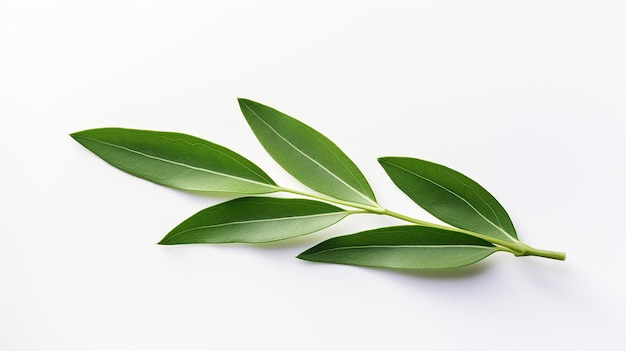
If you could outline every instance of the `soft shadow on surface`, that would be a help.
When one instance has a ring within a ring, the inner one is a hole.
[[[298,250],[298,252],[304,251],[308,248],[313,246],[321,242],[326,239],[325,237],[321,238],[316,238],[304,235],[304,236],[266,243],[200,243],[186,244],[164,245],[158,245],[161,246],[173,248],[188,247],[210,247],[226,249],[229,248],[234,248],[260,252],[265,252],[268,256],[272,256],[272,251],[276,251],[277,255],[279,251],[289,251]]]
[[[570,261],[565,261],[549,260],[537,257],[521,257],[518,267],[519,271],[524,275],[528,282],[534,284],[538,287],[554,290],[560,290],[564,293],[568,291],[571,287],[569,285],[577,273],[571,258]]]
[[[283,240],[265,243],[260,243],[246,244],[246,245],[257,249],[264,250],[278,250],[288,248],[292,248],[301,247],[303,251],[307,248],[311,247],[327,239],[327,237],[317,237],[310,235],[301,236]]]
[[[418,270],[409,270],[385,268],[345,265],[340,266],[350,267],[354,269],[359,269],[382,272],[387,274],[400,276],[406,278],[410,278],[434,280],[457,280],[463,278],[470,278],[484,273],[492,267],[487,260],[485,260],[463,267],[444,269]],[[303,236],[267,243],[226,243],[204,244],[174,245],[170,245],[175,247],[180,246],[205,246],[237,248],[252,251],[261,252],[270,256],[275,253],[286,252],[291,255],[297,254],[327,239],[327,236],[317,237],[310,235],[303,235]],[[313,262],[302,260],[305,264],[316,265],[340,265],[340,264],[317,262]]]
[[[223,202],[237,198],[249,196],[256,196],[229,192],[217,192],[199,191],[179,189],[170,188],[165,186],[161,186],[176,193],[180,193],[188,195],[194,198],[210,200],[212,202]],[[258,197],[263,195],[259,194]]]

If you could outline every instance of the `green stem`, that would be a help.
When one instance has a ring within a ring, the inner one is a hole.
[[[478,233],[462,229],[424,221],[395,212],[384,208],[380,206],[376,207],[348,201],[341,200],[323,195],[309,193],[297,190],[281,187],[277,187],[277,191],[280,191],[308,197],[324,201],[347,206],[363,210],[365,211],[360,213],[369,213],[389,216],[421,226],[441,229],[463,233],[469,235],[485,240],[494,244],[502,251],[506,251],[518,256],[536,256],[559,260],[565,260],[566,254],[562,252],[558,252],[538,249],[536,249],[518,241],[512,242],[502,240]]]
[[[389,210],[385,210],[382,214],[397,218],[418,225],[454,231],[477,237],[490,242],[517,256],[537,256],[560,260],[565,260],[565,253],[536,249],[520,242],[509,242],[474,232],[452,227],[441,225],[420,220]]]
[[[563,252],[558,252],[546,250],[538,249],[536,249],[527,245],[526,244],[527,249],[524,252],[516,256],[536,256],[553,259],[559,260],[563,260],[562,261],[566,259],[566,254]]]
[[[341,200],[323,195],[319,194],[313,194],[297,190],[286,188],[281,187],[277,187],[277,191],[280,191],[308,197],[324,201],[347,206],[351,207],[365,210],[371,213],[381,214],[386,210],[379,206],[375,207],[348,201]]]

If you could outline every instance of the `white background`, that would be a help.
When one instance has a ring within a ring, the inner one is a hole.
[[[624,251],[626,116],[626,4],[622,1],[240,1],[51,1],[1,0],[0,5],[0,92],[2,201],[0,255],[0,350],[626,350]],[[353,217],[317,234],[282,243],[260,246],[231,245],[162,247],[154,243],[187,216],[226,197],[185,194],[135,178],[110,167],[67,136],[82,129],[111,126],[185,132],[222,144],[253,160],[282,185],[299,186],[262,150],[240,114],[235,98],[244,97],[268,104],[304,121],[334,140],[363,170],[383,206],[411,215],[433,220],[396,189],[376,162],[376,157],[390,155],[419,157],[453,167],[481,183],[507,207],[522,240],[535,247],[567,251],[566,262],[497,254],[472,267],[442,272],[402,272],[303,262],[293,256],[328,237],[400,222],[380,217]]]

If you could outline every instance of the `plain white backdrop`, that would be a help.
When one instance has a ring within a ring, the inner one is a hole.
[[[625,350],[626,308],[624,240],[626,121],[626,4],[622,1],[162,1],[1,0],[0,7],[0,153],[2,209],[0,256],[0,350]],[[443,272],[403,272],[311,263],[294,259],[298,253],[326,238],[399,222],[374,216],[352,217],[320,233],[273,245],[159,246],[155,244],[169,230],[196,211],[226,199],[222,196],[201,196],[174,191],[125,174],[98,159],[67,136],[73,131],[109,126],[185,132],[222,144],[253,160],[282,185],[299,186],[261,149],[240,113],[235,98],[246,97],[274,107],[304,121],[335,141],[362,168],[383,206],[421,218],[433,220],[395,188],[375,160],[380,156],[412,156],[437,162],[459,170],[481,183],[508,209],[522,240],[534,247],[567,251],[566,262],[496,254],[474,266]]]

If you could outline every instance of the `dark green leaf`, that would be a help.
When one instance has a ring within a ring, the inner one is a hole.
[[[378,160],[394,183],[415,202],[427,211],[444,222],[456,227],[511,242],[517,242],[517,236],[510,218],[504,209],[494,197],[476,182],[456,171],[441,165],[418,159],[403,157],[383,157]]]
[[[219,243],[256,243],[276,241],[311,233],[325,228],[339,221],[351,213],[326,203],[311,200],[262,197],[243,197],[207,208],[197,213],[180,224],[164,237],[160,244]]]
[[[289,116],[270,107],[245,99],[239,99],[240,108],[256,136],[267,151],[283,168],[302,183],[314,190],[334,197],[338,199],[373,206],[377,206],[374,194],[364,176],[353,162],[330,140],[309,126]]]
[[[254,194],[267,193],[277,191],[274,181],[257,166],[242,156],[222,146],[185,134],[166,132],[113,128],[87,130],[71,134],[75,140],[104,160],[117,168],[136,176],[162,185],[185,190],[230,192]]]
[[[461,233],[440,229],[410,225],[375,229],[354,234],[329,239],[300,254],[298,258],[310,261],[374,267],[401,269],[432,269],[453,268],[468,265],[479,261],[499,250],[489,242]]]

